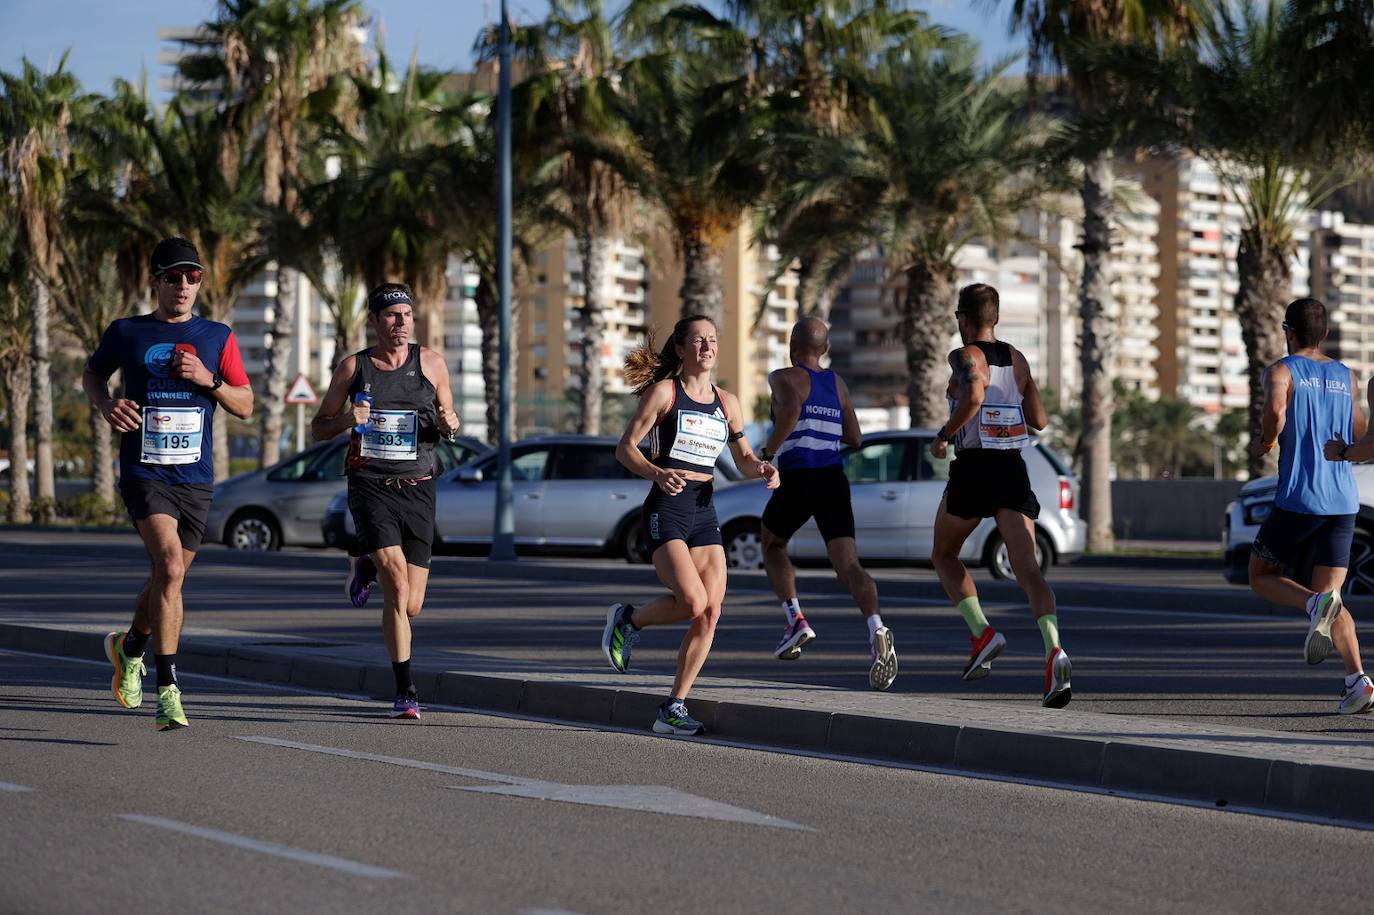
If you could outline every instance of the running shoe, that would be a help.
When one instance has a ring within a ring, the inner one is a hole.
[[[1042,705],[1047,708],[1063,708],[1069,703],[1072,694],[1071,685],[1071,664],[1067,655],[1062,648],[1055,647],[1046,663],[1045,691]]]
[[[1308,613],[1310,622],[1304,650],[1307,663],[1311,665],[1319,664],[1329,656],[1335,647],[1330,634],[1331,626],[1343,607],[1339,591],[1333,590],[1316,594],[1308,603]]]
[[[704,732],[702,723],[691,717],[683,701],[666,702],[661,705],[656,719],[653,725],[653,732],[661,734],[684,736],[693,736]]]
[[[898,667],[893,635],[888,627],[879,627],[873,634],[870,647],[871,666],[869,673],[869,682],[872,689],[878,691],[885,691],[891,686],[895,679]]]
[[[181,705],[181,695],[178,685],[158,686],[158,704],[155,722],[156,730],[163,731],[188,727],[189,723]]]
[[[104,644],[105,654],[115,668],[111,686],[113,694],[123,707],[132,709],[140,707],[142,702],[142,678],[147,669],[141,657],[130,659],[125,653],[123,645],[127,632],[111,632],[105,637]]]
[[[817,637],[803,616],[799,616],[785,627],[783,638],[773,652],[776,658],[782,660],[795,660],[800,657],[802,648]]]
[[[356,557],[350,557],[350,571],[345,584],[345,593],[352,606],[359,608],[364,607],[368,601],[373,588],[377,580],[377,569],[369,553]]]
[[[1344,688],[1338,710],[1339,714],[1356,714],[1369,712],[1374,709],[1374,684],[1369,677],[1362,675],[1356,682],[1354,686]]]
[[[401,693],[396,696],[390,714],[391,718],[415,720],[420,720],[420,706],[417,695],[413,693]]]
[[[615,603],[610,606],[607,616],[607,622],[603,631],[602,646],[603,652],[612,668],[618,672],[624,672],[628,667],[633,649],[639,638],[639,634],[628,621],[634,607],[621,603]]]
[[[980,637],[971,637],[972,650],[970,658],[963,671],[962,678],[967,681],[980,679],[990,674],[990,663],[1003,652],[1006,646],[1006,639],[989,625]]]

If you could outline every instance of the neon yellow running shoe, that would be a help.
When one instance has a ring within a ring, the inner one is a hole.
[[[176,686],[158,686],[158,707],[155,723],[158,731],[189,727],[189,723],[182,708],[180,689]]]
[[[112,663],[114,670],[111,686],[115,698],[126,708],[134,709],[141,706],[143,693],[142,678],[146,670],[142,657],[131,659],[125,654],[123,645],[127,632],[110,632],[104,639],[104,649],[108,660]]]

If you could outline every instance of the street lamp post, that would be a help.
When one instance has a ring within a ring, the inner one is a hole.
[[[511,264],[512,242],[511,205],[511,94],[510,75],[511,57],[508,0],[502,0],[499,42],[498,127],[498,191],[499,207],[498,280],[500,305],[499,318],[498,453],[498,475],[492,547],[488,558],[494,560],[515,561],[512,475],[511,466],[510,416],[512,407],[511,386]]]

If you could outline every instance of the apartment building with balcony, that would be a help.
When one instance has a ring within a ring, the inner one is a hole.
[[[1312,214],[1310,243],[1311,295],[1325,302],[1329,310],[1330,331],[1325,351],[1343,361],[1365,379],[1374,374],[1374,226],[1347,221],[1340,212],[1324,211]]]

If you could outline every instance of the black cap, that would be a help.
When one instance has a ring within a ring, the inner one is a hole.
[[[188,266],[203,269],[197,250],[191,242],[182,237],[171,237],[160,241],[153,250],[150,262],[151,273],[157,277],[167,270],[180,266]]]

